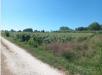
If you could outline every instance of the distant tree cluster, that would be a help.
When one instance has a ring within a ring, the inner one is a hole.
[[[88,30],[88,27],[79,27],[74,30],[78,31]]]
[[[64,26],[63,26],[61,27],[60,27],[59,31],[62,32],[68,32],[72,30],[68,27]]]
[[[87,27],[80,27],[76,28],[76,31],[84,31],[88,30],[93,31],[97,31],[102,30],[102,25],[98,24],[100,23],[94,22],[92,23]]]
[[[28,29],[24,29],[23,32],[33,32],[33,29],[31,28],[26,28]]]
[[[59,30],[53,31],[50,32],[66,32],[79,31],[102,31],[102,24],[99,24],[98,22],[94,22],[92,23],[86,27],[81,27],[75,28],[75,30],[72,29],[68,27],[64,26],[60,27]],[[20,29],[18,32],[43,32],[44,34],[45,30],[40,30],[42,31],[36,30],[31,29],[33,28],[27,28],[22,31]],[[11,29],[11,32],[16,32],[15,30]]]
[[[75,31],[98,31],[102,30],[102,25],[98,24],[100,23],[95,22],[91,23],[88,27],[81,27],[75,28]],[[62,26],[64,27],[60,27],[59,31],[62,32],[74,31],[68,27]]]

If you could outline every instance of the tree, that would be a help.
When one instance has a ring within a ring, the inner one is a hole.
[[[88,26],[88,29],[91,30],[96,30],[94,31],[98,30],[101,30],[101,25],[99,23],[95,22],[94,22]]]
[[[23,42],[27,41],[32,37],[28,34],[22,33],[24,34],[20,34],[16,35],[18,37],[16,38]]]
[[[31,28],[27,28],[22,31],[24,32],[33,32],[33,29]]]
[[[40,31],[44,33],[46,31],[42,30]]]
[[[20,30],[18,30],[18,32],[23,32]]]
[[[67,32],[72,30],[68,27],[62,26],[64,27],[60,27],[59,31],[63,32]]]
[[[15,30],[11,29],[11,32],[15,32]]]
[[[87,30],[89,29],[86,27],[79,27],[74,30],[78,31],[82,31]]]
[[[39,32],[41,31],[35,30],[33,31],[35,32]]]

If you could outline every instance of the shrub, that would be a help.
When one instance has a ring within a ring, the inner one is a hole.
[[[8,37],[10,36],[10,33],[7,31],[5,31],[5,36]]]
[[[33,37],[28,41],[29,44],[35,47],[37,47],[41,45],[43,40],[43,38],[36,35],[31,36]]]
[[[26,42],[32,37],[28,34],[27,34],[21,33],[23,34],[16,34],[16,38],[22,42]]]
[[[34,47],[38,47],[38,43],[36,41],[35,42],[33,38],[30,38],[28,42],[28,44]]]
[[[43,37],[42,37],[38,35],[33,35],[32,37],[34,41],[35,42],[39,44],[37,45],[41,45],[43,40]]]

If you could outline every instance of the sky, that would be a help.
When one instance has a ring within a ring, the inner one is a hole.
[[[35,30],[43,30],[43,29],[48,31],[51,30],[58,30],[60,26],[65,26],[69,27],[73,29],[77,27],[84,26],[84,27],[89,25],[89,24],[93,22],[97,22],[102,24],[102,0],[1,0],[1,19],[0,17],[1,23],[1,27],[4,31],[5,29],[8,30],[14,29],[17,30],[22,30],[26,28],[33,28]]]

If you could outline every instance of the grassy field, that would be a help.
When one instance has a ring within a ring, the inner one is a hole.
[[[45,62],[53,66],[66,72],[66,74],[75,75],[101,75],[102,73],[102,34],[94,33],[49,33],[36,33],[18,32],[4,32],[3,31],[2,36],[16,44],[24,48],[33,55],[44,62]]]

